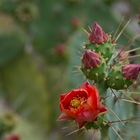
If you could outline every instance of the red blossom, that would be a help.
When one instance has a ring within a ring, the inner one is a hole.
[[[100,113],[105,113],[107,110],[104,105],[103,106],[100,102],[100,99],[98,91],[96,88],[97,87],[92,86],[87,82],[85,82],[77,89],[72,90],[65,94],[62,94],[60,97],[60,108],[62,113],[61,114],[58,119],[58,120],[63,121],[70,120],[74,120],[78,123],[80,128],[86,123],[88,122],[92,122],[96,120],[96,119]]]
[[[124,75],[126,79],[132,80],[136,80],[140,71],[140,64],[130,64],[123,66],[122,70],[123,74]]]
[[[89,42],[91,43],[102,44],[106,42],[107,42],[108,38],[108,36],[103,30],[97,22],[95,22],[92,27],[92,30],[89,36]]]
[[[100,58],[99,54],[94,52],[90,50],[86,50],[83,56],[82,61],[83,64],[85,68],[89,68],[98,67],[96,66],[100,64]]]

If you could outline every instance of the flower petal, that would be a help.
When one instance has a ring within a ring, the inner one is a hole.
[[[107,108],[103,105],[100,103],[99,110],[100,113],[104,113],[107,112]]]
[[[99,103],[99,94],[97,89],[95,88],[97,87],[92,86],[87,82],[83,83],[80,87],[80,88],[86,89],[88,93],[88,102],[90,106],[92,106],[93,109],[96,109]]]

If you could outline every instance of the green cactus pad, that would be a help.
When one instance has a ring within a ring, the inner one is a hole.
[[[106,128],[107,129],[109,127],[107,123],[108,122],[104,122],[104,115],[100,115],[94,122],[90,122],[85,125],[85,127],[87,130],[90,129],[101,129]]]
[[[94,50],[96,52],[101,54],[106,60],[107,61],[110,59],[113,53],[114,48],[114,44],[113,44],[109,42],[102,44],[87,44],[86,47],[88,49]]]
[[[112,88],[117,90],[126,89],[132,84],[132,81],[125,79],[125,78],[122,74],[121,69],[121,65],[117,64],[119,65],[114,66],[109,73],[107,79],[107,83],[108,87]]]
[[[105,70],[106,68],[104,63],[101,64],[97,67],[89,69],[87,69],[83,67],[81,67],[82,72],[84,73],[87,79],[94,80],[96,82],[102,81],[106,79],[103,78],[106,76]]]

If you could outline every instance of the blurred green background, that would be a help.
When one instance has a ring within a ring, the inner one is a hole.
[[[66,139],[69,140],[89,139],[83,137],[84,133],[76,133],[70,136],[65,136],[71,131],[75,130],[74,124],[70,124],[68,128],[63,129],[67,124],[57,121],[57,118],[60,113],[59,106],[59,94],[66,92],[71,89],[76,87],[86,80],[83,75],[76,66],[80,65],[80,59],[82,52],[82,46],[87,40],[87,35],[84,33],[83,28],[88,29],[88,26],[91,26],[94,21],[98,21],[105,31],[114,34],[120,24],[131,18],[133,19],[119,40],[118,46],[128,46],[127,49],[137,47],[140,43],[137,39],[130,47],[129,45],[134,37],[140,33],[140,29],[138,16],[140,13],[140,4],[139,0],[62,0],[0,0],[0,118],[8,112],[16,119],[14,128],[11,133],[15,133],[19,136],[21,140],[62,140]],[[133,61],[139,62],[139,59],[134,59]]]

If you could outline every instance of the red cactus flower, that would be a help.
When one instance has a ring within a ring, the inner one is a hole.
[[[74,120],[78,123],[80,128],[86,123],[88,122],[92,122],[96,120],[96,119],[100,113],[105,113],[107,110],[104,105],[103,106],[100,102],[100,99],[98,91],[96,88],[97,87],[92,86],[87,82],[85,82],[77,89],[72,90],[65,94],[62,94],[60,97],[60,108],[62,113],[61,114],[58,119],[59,120],[63,121],[70,120]]]
[[[132,80],[136,80],[140,71],[140,64],[127,64],[129,65],[125,65],[122,69],[123,75],[124,75],[126,79]]]
[[[99,54],[94,52],[90,50],[86,50],[83,56],[82,61],[83,64],[85,68],[89,68],[98,67],[96,66],[100,64],[100,55]]]
[[[12,135],[7,135],[4,140],[20,140],[19,136],[15,134],[10,134]]]
[[[92,30],[89,36],[89,42],[92,43],[102,44],[106,42],[107,42],[108,38],[108,36],[103,30],[97,22],[96,21],[93,25]]]

